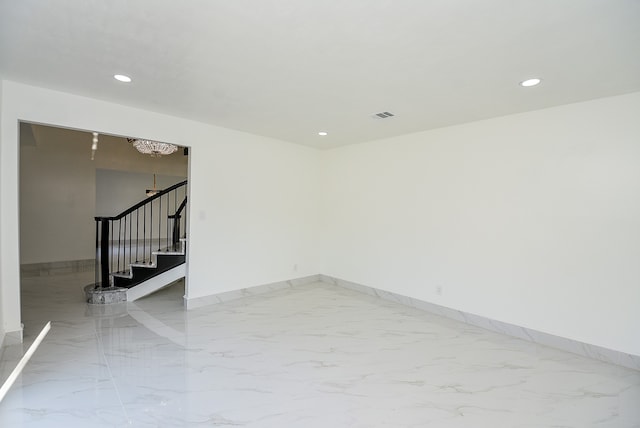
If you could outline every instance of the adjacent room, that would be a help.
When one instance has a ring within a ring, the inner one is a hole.
[[[640,2],[629,0],[438,2],[398,1],[213,1],[57,2],[0,0],[0,427],[127,426],[154,427],[242,426],[253,427],[640,427],[640,122]]]

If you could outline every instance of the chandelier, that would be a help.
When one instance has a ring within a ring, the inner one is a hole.
[[[127,138],[127,141],[133,145],[139,152],[145,154],[149,154],[153,157],[160,157],[163,155],[170,155],[178,150],[178,146],[174,145],[174,144],[155,141],[143,139],[137,139]]]

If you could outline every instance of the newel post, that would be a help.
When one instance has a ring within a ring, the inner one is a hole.
[[[101,229],[100,252],[101,285],[104,289],[110,286],[109,265],[110,267],[109,258],[109,252],[110,248],[109,241],[109,220],[101,217]]]

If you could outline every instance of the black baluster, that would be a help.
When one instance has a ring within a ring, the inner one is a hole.
[[[136,262],[139,262],[138,254],[139,240],[139,209],[140,208],[136,209],[136,259],[135,257]]]
[[[122,243],[123,241],[123,271],[127,270],[126,269],[127,264],[127,248],[126,243],[127,233],[127,217],[125,214],[124,219],[124,223],[123,238]]]
[[[128,233],[129,241],[129,266],[132,262],[132,217],[132,213],[130,213],[129,216],[129,235]]]
[[[143,211],[143,262],[146,256],[146,203],[143,208],[144,208]]]
[[[110,223],[110,228],[109,226],[110,234],[109,246],[108,248],[110,253],[112,250],[112,246],[114,241],[113,237],[114,229],[114,224],[112,220],[108,220]],[[109,258],[111,262],[109,272],[113,271],[114,269],[115,257],[113,257],[111,253]]]
[[[149,263],[151,263],[152,259],[153,237],[152,239],[153,231],[153,201],[151,201],[150,204],[150,248],[149,259]]]
[[[95,221],[95,236],[96,254],[94,266],[94,280],[95,288],[98,288],[99,268],[99,252],[100,248],[99,231],[99,224],[97,218]]]
[[[159,203],[158,216],[158,243],[158,250],[156,251],[160,251],[161,243],[161,230],[162,210],[162,197],[161,195],[158,199]]]
[[[122,218],[118,219],[119,224],[118,227],[118,240],[117,267],[117,271],[120,272],[120,262],[121,242],[122,222]]]
[[[109,274],[110,270],[109,268],[110,264],[109,259],[110,259],[109,254],[110,244],[109,246],[110,228],[110,220],[106,219],[101,219],[101,227],[102,231],[101,236],[101,287],[109,287]],[[111,237],[113,232],[111,230]]]
[[[186,203],[185,203],[184,210],[184,214],[182,217],[184,218],[184,222],[182,223],[182,227],[186,237],[187,227],[187,214],[188,208]],[[185,184],[184,191],[184,198],[186,202],[187,199],[187,189]]]

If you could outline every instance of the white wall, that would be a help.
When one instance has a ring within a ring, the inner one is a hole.
[[[0,162],[2,200],[0,205],[1,263],[0,286],[3,292],[3,316],[8,330],[20,330],[19,302],[18,215],[18,121],[21,120],[125,136],[134,135],[191,147],[190,179],[190,203],[187,296],[194,297],[318,273],[316,248],[319,205],[317,201],[319,159],[315,150],[235,131],[101,101],[5,81],[2,100],[0,147],[2,155]]]
[[[323,193],[326,274],[514,324],[640,356],[640,262],[640,92],[628,95],[564,106],[341,148],[324,152]]]
[[[191,194],[202,195],[198,199],[191,197],[191,222],[190,239],[201,251],[190,251],[190,263],[211,269],[216,286],[191,290],[191,297],[203,296],[219,290],[231,290],[251,285],[261,284],[319,273],[317,248],[319,216],[318,193],[319,159],[317,150],[296,145],[255,137],[248,134],[238,134],[236,138],[221,138],[198,147],[191,160]],[[199,171],[200,179],[194,178],[194,171]]]
[[[5,336],[5,311],[3,301],[4,288],[1,282],[0,283],[0,348],[4,342]],[[0,137],[1,139],[3,125],[1,120],[2,116],[3,96],[3,88],[4,82],[0,79]],[[3,194],[3,166],[0,161],[0,203],[4,203]],[[2,250],[4,246],[2,237],[3,223],[3,217],[0,210],[0,255],[2,257]],[[3,276],[3,263],[0,257],[0,281]],[[2,144],[0,144],[0,158],[2,157],[3,149]]]
[[[95,227],[93,218],[95,214],[95,167],[89,156],[90,150],[74,150],[78,147],[72,141],[62,140],[53,143],[49,140],[38,145],[21,145],[20,150],[20,238],[21,264],[89,259],[95,256]]]
[[[122,171],[103,169],[95,169],[96,198],[95,209],[95,215],[106,217],[116,215],[147,198],[146,193],[146,189],[153,189],[154,177],[153,173]],[[175,184],[179,183],[186,180],[186,169],[184,177],[156,174],[156,189],[161,190],[168,188]],[[182,196],[177,202],[179,204],[185,198]]]

